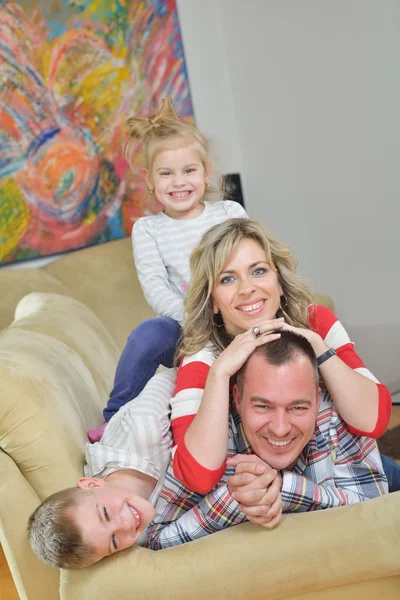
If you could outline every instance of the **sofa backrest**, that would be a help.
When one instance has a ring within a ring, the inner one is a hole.
[[[107,329],[121,352],[130,332],[143,320],[155,315],[146,303],[137,277],[134,265],[130,237],[119,240],[94,246],[64,255],[48,265],[38,268],[0,269],[0,330],[9,325],[13,320],[15,307],[21,298],[31,292],[43,292],[60,294],[70,296],[81,302],[95,313]]]

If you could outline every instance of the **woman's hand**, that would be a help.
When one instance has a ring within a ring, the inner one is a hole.
[[[282,331],[290,331],[296,334],[300,335],[304,337],[308,340],[312,347],[316,356],[319,356],[328,350],[329,350],[329,346],[325,342],[319,334],[310,329],[301,328],[292,326],[288,324],[284,323],[282,327]]]
[[[257,347],[274,340],[280,337],[280,333],[276,331],[284,327],[284,318],[280,318],[272,320],[264,321],[256,326],[261,332],[257,337],[252,328],[242,334],[238,334],[235,338],[223,352],[219,356],[212,365],[211,370],[219,376],[223,376],[232,377],[242,366]]]

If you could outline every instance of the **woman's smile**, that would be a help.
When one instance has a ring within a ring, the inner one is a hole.
[[[263,309],[265,305],[265,299],[261,299],[259,300],[252,300],[251,302],[243,303],[236,307],[239,311],[246,313],[252,316],[255,314],[259,314]]]

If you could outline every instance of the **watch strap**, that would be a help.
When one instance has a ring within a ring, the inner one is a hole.
[[[331,348],[325,352],[317,358],[317,364],[318,368],[331,357],[337,355],[336,350],[333,348]]]

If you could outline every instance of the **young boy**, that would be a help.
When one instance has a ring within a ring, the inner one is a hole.
[[[87,566],[114,552],[145,542],[145,531],[154,516],[154,507],[163,484],[165,472],[170,461],[172,440],[169,417],[170,411],[169,400],[173,395],[176,373],[176,369],[168,369],[154,376],[133,403],[126,404],[110,421],[100,442],[85,445],[85,477],[79,479],[77,487],[65,489],[52,495],[43,502],[30,517],[28,527],[29,541],[35,553],[48,564],[60,568],[74,568]]]

